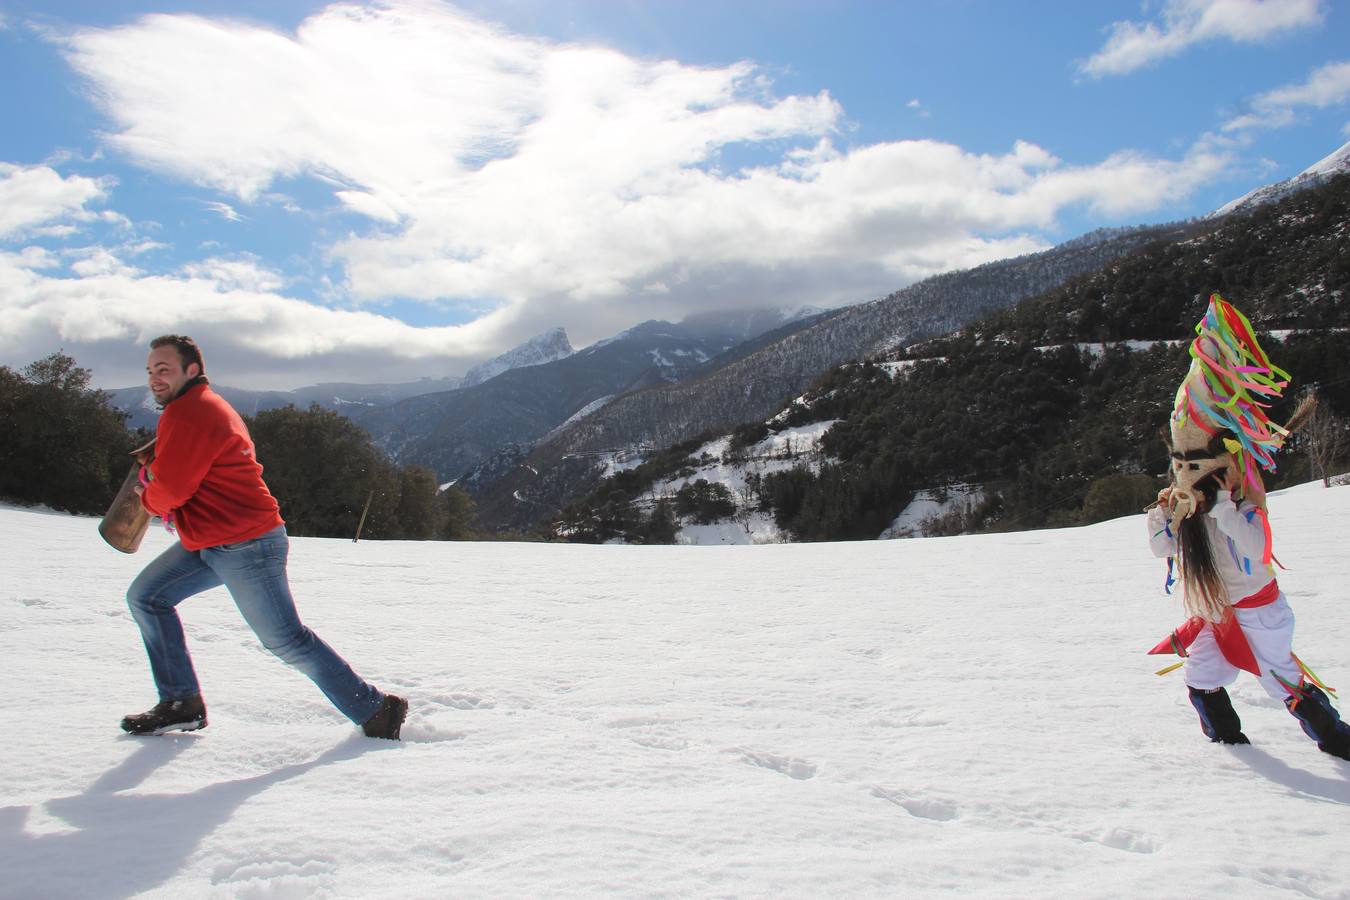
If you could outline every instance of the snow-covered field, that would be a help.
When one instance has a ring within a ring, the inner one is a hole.
[[[0,665],[6,738],[0,768],[0,896],[9,897],[908,897],[1350,897],[1350,765],[1319,753],[1288,714],[1245,676],[1233,694],[1253,746],[1228,749],[1203,740],[1178,675],[1154,676],[1166,659],[1142,653],[1182,619],[1175,600],[1161,595],[1162,565],[1148,556],[1140,516],[1081,529],[994,536],[840,544],[692,547],[293,542],[291,574],[305,619],[371,679],[412,699],[404,744],[365,740],[308,683],[260,650],[222,590],[203,594],[183,607],[212,722],[202,733],[140,740],[119,734],[118,718],[155,701],[139,638],[120,597],[129,580],[170,538],[154,531],[137,557],[123,557],[100,543],[93,520],[3,508],[0,513]],[[1332,686],[1350,687],[1350,489],[1305,486],[1271,498],[1283,583],[1299,617],[1298,652]]]

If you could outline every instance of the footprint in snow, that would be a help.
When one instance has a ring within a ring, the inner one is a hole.
[[[407,722],[401,729],[400,742],[407,744],[420,744],[450,742],[462,740],[467,737],[466,733],[441,727],[433,723]]]
[[[482,697],[471,693],[454,692],[446,694],[439,694],[425,695],[418,698],[428,703],[460,710],[492,709],[496,707],[496,702],[490,698]],[[416,691],[410,691],[416,697]]]
[[[955,806],[943,800],[930,797],[914,797],[900,791],[874,786],[871,791],[872,796],[882,799],[901,807],[913,817],[939,821],[949,821],[957,818],[959,814]]]
[[[817,775],[818,767],[814,764],[798,758],[738,748],[731,751],[740,755],[743,762],[783,774],[797,780],[807,780]]]
[[[1100,833],[1091,834],[1082,832],[1071,835],[1074,839],[1087,843],[1097,843],[1118,850],[1144,854],[1154,853],[1158,850],[1158,846],[1152,838],[1127,828],[1113,828]]]
[[[287,860],[279,857],[278,860],[254,860],[242,865],[218,865],[211,875],[211,882],[217,889],[226,888],[230,896],[276,896],[308,896],[312,893],[327,893],[332,890],[339,866],[328,860]]]
[[[625,732],[626,736],[635,743],[645,748],[672,751],[686,750],[690,744],[687,740],[672,731],[672,724],[660,718],[641,716],[614,719],[606,723],[608,727]]]
[[[634,717],[625,717],[614,719],[606,723],[607,727],[618,729],[628,729],[649,726],[654,726],[664,724],[664,720],[656,717],[644,716],[636,716]]]

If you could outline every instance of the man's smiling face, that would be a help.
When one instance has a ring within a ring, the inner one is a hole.
[[[147,360],[148,386],[157,401],[162,404],[173,398],[188,381],[200,374],[200,366],[194,362],[184,367],[176,347],[167,344],[150,350]]]

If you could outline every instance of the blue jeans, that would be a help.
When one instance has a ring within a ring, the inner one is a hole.
[[[173,701],[201,693],[176,608],[185,598],[224,584],[250,627],[268,650],[309,677],[341,712],[355,723],[362,724],[378,711],[384,695],[358,675],[334,650],[301,623],[288,584],[286,569],[289,543],[284,525],[252,540],[191,551],[176,543],[147,566],[131,585],[126,599],[141,632],[160,699]]]

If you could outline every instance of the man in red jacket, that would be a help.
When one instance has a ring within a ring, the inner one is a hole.
[[[134,735],[196,730],[207,725],[206,710],[175,606],[188,597],[224,584],[247,622],[268,650],[312,679],[331,702],[369,736],[398,740],[408,706],[406,699],[382,692],[361,678],[335,651],[301,623],[287,581],[288,539],[277,503],[266,486],[247,429],[235,410],[209,387],[200,350],[190,337],[167,335],[153,340],[147,362],[149,388],[163,409],[158,425],[154,459],[143,470],[142,505],[177,531],[180,541],[156,559],[135,579],[128,592],[128,603],[142,635],[161,702],[147,712],[125,716],[120,727]]]

